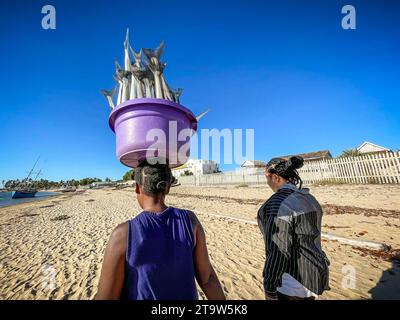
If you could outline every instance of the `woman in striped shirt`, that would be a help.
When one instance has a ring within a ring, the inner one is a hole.
[[[274,193],[261,207],[258,212],[258,224],[264,237],[266,254],[266,259],[263,274],[263,280],[266,299],[290,299],[313,300],[325,290],[329,290],[329,261],[321,248],[321,230],[322,208],[316,199],[309,193],[308,189],[302,187],[302,182],[296,170],[303,165],[303,159],[299,157],[291,157],[290,159],[274,158],[266,165],[265,174],[267,183]]]

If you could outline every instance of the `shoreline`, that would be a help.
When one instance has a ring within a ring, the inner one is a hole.
[[[5,204],[3,205],[0,201],[0,210],[4,208],[6,208],[23,205],[25,204],[29,204],[34,202],[38,202],[47,200],[48,198],[52,198],[60,195],[57,193],[53,194],[51,194],[37,197],[37,196],[29,198],[19,198],[19,200],[23,199],[27,199],[27,200],[16,203],[11,203]],[[49,192],[47,191],[38,191],[41,192]],[[8,193],[11,191],[6,191],[8,192],[4,192],[4,193]],[[6,199],[10,201],[12,199]]]
[[[101,269],[104,250],[113,229],[119,224],[131,219],[142,211],[138,205],[133,188],[117,190],[107,188],[62,194],[37,201],[0,208],[0,299],[92,299],[96,291]],[[228,299],[263,299],[262,274],[265,251],[261,233],[254,223],[244,223],[239,220],[255,221],[258,208],[269,194],[267,188],[224,188],[179,186],[173,188],[171,194],[167,196],[167,204],[173,206],[194,211],[204,228],[210,257]],[[361,241],[374,241],[386,243],[396,250],[400,249],[400,210],[395,210],[388,214],[400,201],[400,188],[380,188],[364,187],[347,187],[342,199],[336,195],[343,193],[343,188],[334,187],[330,188],[313,187],[312,193],[319,194],[318,198],[329,212],[323,216],[322,232]],[[319,299],[400,299],[400,263],[390,259],[394,251],[387,253],[371,251],[324,238],[321,245],[331,261],[330,272],[331,276],[330,285],[332,290],[325,292]],[[349,267],[354,268],[357,279],[355,288],[343,288],[341,284],[344,276],[343,270]],[[50,268],[54,274],[54,289],[48,290],[42,286],[47,277],[42,268]],[[386,196],[392,197],[390,203],[381,202]],[[235,219],[222,218],[215,215],[229,216]],[[375,209],[381,203],[384,209]],[[367,208],[358,207],[363,202]],[[205,298],[199,290],[199,298]]]
[[[31,201],[26,201],[24,202],[0,206],[0,214],[3,209],[10,208],[24,208],[24,206],[27,206],[32,205],[36,203],[40,203],[51,199],[55,199],[67,194],[68,193],[64,193],[51,191],[46,190],[47,191],[38,191],[40,192],[54,192],[54,194],[52,195],[48,195],[40,197],[33,197]],[[81,193],[85,191],[80,191],[80,193]],[[72,196],[72,193],[69,194]]]

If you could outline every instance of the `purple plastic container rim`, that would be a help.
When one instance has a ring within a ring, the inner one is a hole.
[[[119,112],[128,107],[139,105],[144,105],[148,104],[152,105],[157,104],[159,105],[172,107],[184,112],[192,123],[193,125],[193,130],[197,130],[197,120],[193,113],[187,108],[177,103],[167,100],[163,99],[151,98],[138,98],[134,99],[128,100],[120,104],[115,108],[113,110],[110,114],[109,119],[109,125],[112,131],[115,133],[114,125]]]

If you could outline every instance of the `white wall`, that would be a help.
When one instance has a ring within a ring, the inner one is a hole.
[[[218,171],[218,164],[214,161],[210,160],[194,159],[189,159],[184,168],[178,169],[173,169],[172,172],[174,176],[178,178],[179,177],[186,171],[192,172],[195,175],[199,175],[215,173]]]

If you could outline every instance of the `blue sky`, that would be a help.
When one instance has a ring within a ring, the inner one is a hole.
[[[255,128],[255,159],[266,160],[277,155],[330,149],[334,156],[367,140],[394,149],[400,148],[400,91],[399,87],[400,61],[400,2],[396,1],[170,1],[153,1],[151,7],[147,1],[18,1],[3,1],[0,10],[0,31],[1,39],[0,62],[1,103],[0,114],[0,179],[22,178],[38,156],[42,155],[43,178],[58,180],[91,176],[120,178],[127,169],[115,157],[115,137],[108,125],[108,107],[99,90],[113,87],[114,58],[123,61],[123,43],[126,27],[131,29],[131,42],[135,48],[157,46],[161,39],[166,41],[164,60],[168,63],[165,73],[167,81],[174,87],[184,87],[181,103],[197,114],[209,106],[213,109],[200,123],[200,128]],[[55,5],[57,12],[57,30],[41,29],[41,7],[46,4]],[[357,14],[357,30],[341,29],[341,7],[346,4],[354,4]],[[227,171],[234,166],[221,166]]]

